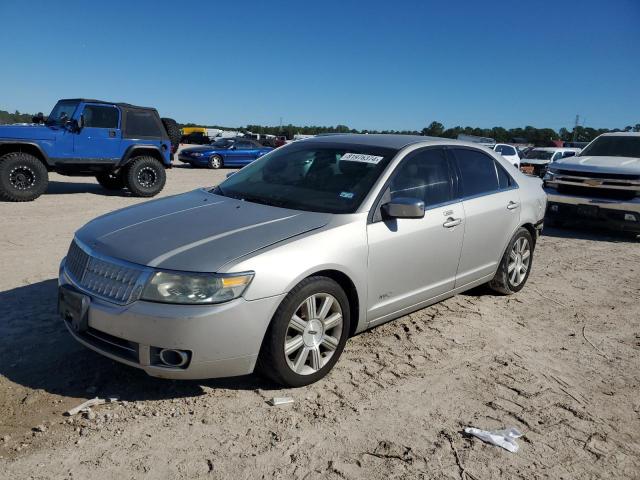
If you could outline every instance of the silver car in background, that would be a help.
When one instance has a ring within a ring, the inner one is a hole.
[[[286,386],[302,386],[321,379],[335,365],[348,337],[484,283],[504,295],[522,290],[531,270],[535,244],[547,203],[540,179],[525,176],[500,155],[484,147],[449,139],[393,135],[338,135],[303,140],[278,149],[240,170],[215,188],[199,190],[130,207],[96,218],[78,231],[59,270],[59,310],[72,336],[91,349],[157,377],[191,379],[242,375],[257,371]]]

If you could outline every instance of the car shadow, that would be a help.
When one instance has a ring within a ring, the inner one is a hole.
[[[113,191],[108,190],[96,183],[89,183],[49,181],[48,187],[45,194],[48,195],[69,194],[88,193],[104,196],[120,196],[124,197],[132,195],[127,190]]]
[[[203,387],[239,390],[272,390],[280,387],[256,375],[200,381],[178,381],[154,378],[147,375],[142,371],[113,361],[86,348],[73,339],[57,314],[57,280],[52,279],[0,292],[0,337],[4,346],[0,351],[0,374],[15,383],[34,390],[41,390],[57,395],[71,397],[110,396],[114,395],[124,401],[168,399],[204,395]]]
[[[619,243],[635,243],[639,241],[639,236],[632,233],[582,225],[576,222],[572,224],[567,224],[561,227],[549,227],[545,226],[542,232],[543,236],[559,238],[591,240],[595,241]]]

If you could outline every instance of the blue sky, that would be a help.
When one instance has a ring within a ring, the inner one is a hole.
[[[161,114],[185,122],[237,126],[249,124],[278,125],[281,116],[285,124],[328,125],[345,124],[358,129],[421,129],[435,119],[448,126],[511,127],[529,125],[554,128],[571,127],[577,112],[589,126],[614,128],[640,123],[640,0],[526,1],[334,1],[171,2],[158,0],[62,1],[0,0],[0,109],[47,113],[58,98],[83,96],[158,107]]]

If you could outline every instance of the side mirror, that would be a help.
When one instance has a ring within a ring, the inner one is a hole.
[[[425,206],[423,201],[415,198],[400,197],[392,200],[381,207],[383,215],[387,218],[423,218],[425,214]]]

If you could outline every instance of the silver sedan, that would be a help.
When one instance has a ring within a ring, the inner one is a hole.
[[[191,379],[241,375],[257,371],[286,386],[302,386],[319,380],[333,368],[350,336],[485,283],[500,294],[512,294],[523,288],[530,273],[537,234],[541,226],[547,200],[538,179],[525,176],[497,153],[476,145],[446,139],[395,135],[341,135],[317,137],[279,148],[227,178],[222,184],[120,210],[92,220],[77,232],[59,272],[59,310],[71,334],[90,349],[158,377]]]

